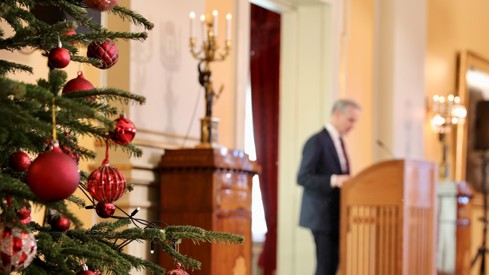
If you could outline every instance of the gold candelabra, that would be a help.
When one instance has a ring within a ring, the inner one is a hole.
[[[448,95],[447,97],[435,95],[433,98],[431,124],[434,131],[438,133],[439,139],[442,145],[442,160],[439,166],[439,175],[441,180],[448,180],[450,171],[447,157],[447,152],[448,148],[446,135],[451,131],[452,126],[463,122],[467,114],[466,108],[460,103],[460,99],[458,96]]]
[[[201,131],[200,144],[196,147],[212,147],[217,144],[218,134],[218,119],[212,116],[213,105],[223,90],[222,84],[218,92],[215,93],[211,79],[212,73],[210,67],[210,62],[223,61],[229,55],[231,48],[231,14],[226,14],[226,37],[224,43],[224,48],[222,52],[219,51],[219,47],[217,43],[218,29],[218,13],[215,9],[211,15],[201,15],[200,19],[201,23],[202,37],[202,43],[200,48],[196,49],[197,40],[195,36],[194,28],[195,22],[195,13],[191,12],[189,16],[190,20],[190,51],[193,57],[199,61],[198,66],[199,77],[198,78],[200,85],[203,86],[205,93],[205,116],[201,120]]]

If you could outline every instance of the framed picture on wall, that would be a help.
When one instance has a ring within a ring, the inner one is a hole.
[[[467,116],[465,122],[457,126],[454,137],[455,139],[455,151],[454,153],[455,181],[467,181],[476,191],[481,192],[482,188],[482,150],[475,150],[475,131],[476,109],[478,101],[489,100],[489,60],[475,53],[466,51],[459,54],[458,59],[458,95],[460,96],[461,102],[467,109]]]

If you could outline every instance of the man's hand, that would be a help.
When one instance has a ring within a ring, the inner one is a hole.
[[[350,179],[351,177],[348,175],[333,175],[331,179],[331,187],[336,187],[341,188],[343,186],[344,182]]]

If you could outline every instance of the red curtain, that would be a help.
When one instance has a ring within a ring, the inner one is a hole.
[[[263,268],[263,275],[270,275],[275,274],[277,249],[277,213],[278,153],[279,101],[280,30],[280,15],[255,5],[251,4],[251,26],[250,65],[253,121],[257,162],[262,168],[259,176],[266,223],[268,228],[263,249],[258,262],[259,266]]]

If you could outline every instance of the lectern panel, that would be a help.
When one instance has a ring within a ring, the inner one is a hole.
[[[435,262],[436,222],[434,212],[436,204],[436,193],[435,188],[437,169],[436,164],[420,161],[394,160],[379,163],[363,171],[344,184],[342,189],[341,198],[340,271],[342,275],[432,275],[436,273]]]
[[[346,246],[348,251],[345,268],[348,275],[361,274],[370,275],[387,275],[400,273],[399,258],[401,254],[401,246],[399,240],[399,225],[400,213],[398,206],[374,206],[359,205],[348,207],[347,213],[348,226],[346,238]]]

